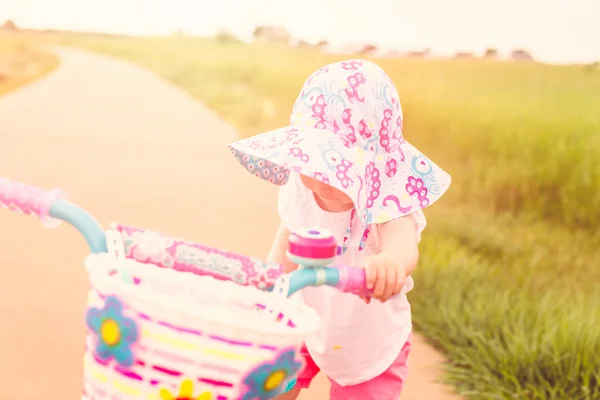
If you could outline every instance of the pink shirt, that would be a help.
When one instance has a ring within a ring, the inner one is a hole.
[[[408,277],[401,293],[385,303],[374,301],[368,305],[356,296],[339,292],[335,289],[326,286],[305,288],[299,295],[307,305],[315,309],[323,321],[319,334],[306,340],[306,345],[311,356],[319,368],[330,378],[341,386],[354,385],[370,380],[383,373],[398,356],[412,329],[410,305],[405,294],[413,288],[413,279]],[[289,231],[309,228],[329,230],[340,244],[350,223],[351,212],[331,213],[322,210],[316,203],[313,193],[303,186],[297,174],[293,173],[287,184],[280,189],[278,203],[278,212],[283,223]],[[363,232],[352,232],[346,254],[337,258],[336,263],[360,267],[363,256],[379,253],[380,243],[377,226],[373,225],[368,239],[364,251],[357,250]],[[425,216],[419,211],[413,214],[418,240],[426,224]],[[353,223],[355,227],[361,224]]]

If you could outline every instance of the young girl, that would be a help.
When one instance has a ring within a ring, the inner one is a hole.
[[[367,60],[351,60],[324,66],[309,77],[294,105],[289,126],[231,144],[232,152],[245,168],[257,176],[280,186],[278,210],[281,221],[268,261],[283,264],[288,272],[296,269],[285,257],[290,231],[309,228],[329,230],[343,246],[343,251],[337,263],[366,268],[368,287],[374,289],[374,302],[326,287],[305,288],[301,294],[305,303],[316,310],[322,319],[321,332],[307,340],[303,354],[307,365],[293,390],[281,396],[282,399],[295,399],[302,388],[308,388],[315,375],[321,370],[331,381],[331,400],[397,400],[406,377],[412,330],[410,307],[405,294],[413,288],[412,272],[418,261],[418,243],[426,222],[421,210],[436,201],[448,188],[451,177],[404,140],[402,132],[403,122],[399,98],[394,84],[379,66]]]

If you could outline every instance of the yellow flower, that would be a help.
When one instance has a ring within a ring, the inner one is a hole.
[[[107,319],[100,325],[100,336],[105,343],[109,346],[115,346],[120,342],[121,334],[119,326],[116,321],[111,319]]]
[[[163,400],[213,400],[213,395],[209,392],[205,392],[201,393],[198,397],[194,397],[193,382],[188,379],[182,382],[179,393],[178,395],[174,395],[168,390],[164,388],[160,390],[160,398]]]
[[[267,391],[271,391],[276,389],[282,384],[284,380],[287,376],[285,371],[283,370],[276,370],[271,373],[267,378],[264,383],[264,390]]]

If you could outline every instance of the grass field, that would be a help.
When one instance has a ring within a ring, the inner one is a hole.
[[[23,34],[3,33],[0,32],[0,95],[15,89],[36,79],[53,70],[58,64],[58,58],[49,52],[41,50],[38,46],[38,42],[34,40],[29,36]]]
[[[449,356],[447,378],[462,394],[472,399],[600,399],[600,292],[597,288],[600,277],[600,162],[600,71],[574,67],[467,60],[379,60],[399,88],[405,113],[405,136],[454,176],[454,183],[446,198],[428,211],[429,225],[422,244],[422,263],[416,274],[417,288],[411,293],[416,327]],[[64,43],[120,57],[140,63],[204,101],[248,136],[287,123],[292,104],[306,77],[319,66],[345,57],[277,46],[249,45],[185,38],[140,39],[63,36]]]

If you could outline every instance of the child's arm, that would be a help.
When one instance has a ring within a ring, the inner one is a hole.
[[[414,218],[412,214],[378,225],[381,247],[381,252],[365,259],[364,267],[367,274],[367,286],[374,290],[374,297],[383,302],[401,291],[406,278],[414,271],[419,259],[418,241]]]
[[[392,259],[401,260],[404,262],[405,271],[407,276],[411,275],[417,265],[419,258],[419,254],[417,234],[413,215],[410,214],[403,217],[379,225],[378,230],[380,236],[381,252],[389,255]]]
[[[284,272],[288,273],[296,270],[298,266],[287,259],[286,252],[288,248],[289,238],[290,233],[288,229],[281,223],[278,229],[276,234],[270,251],[267,258],[267,261],[280,264],[284,266]]]

